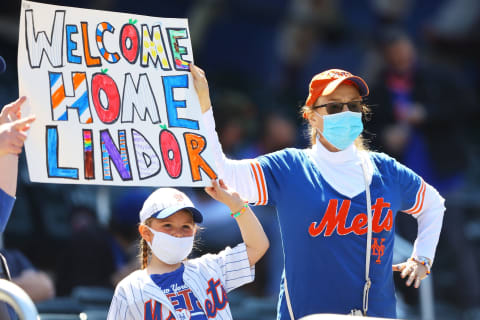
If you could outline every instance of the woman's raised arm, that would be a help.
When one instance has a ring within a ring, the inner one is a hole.
[[[202,122],[205,129],[209,146],[213,148],[214,160],[218,176],[234,189],[245,199],[252,203],[258,203],[261,197],[258,190],[266,190],[266,186],[261,185],[261,181],[255,178],[255,168],[258,168],[258,161],[253,159],[237,160],[232,160],[227,158],[224,153],[215,130],[215,125],[209,92],[209,86],[204,71],[191,63],[190,68],[193,78],[195,88],[199,99],[202,112]]]

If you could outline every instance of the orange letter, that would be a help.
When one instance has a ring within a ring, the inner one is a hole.
[[[82,33],[83,47],[84,54],[87,67],[98,66],[102,66],[101,61],[99,57],[92,57],[90,51],[88,39],[87,27],[88,23],[86,22],[81,22]]]
[[[204,137],[197,134],[189,133],[185,132],[184,135],[191,171],[193,181],[197,181],[201,180],[201,177],[199,168],[201,167],[207,174],[211,179],[216,179],[217,177],[216,173],[212,169],[205,161],[200,154],[204,150],[206,143]]]

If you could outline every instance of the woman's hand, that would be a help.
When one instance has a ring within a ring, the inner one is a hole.
[[[205,188],[206,193],[210,195],[214,199],[223,203],[229,207],[232,212],[236,212],[240,210],[245,203],[245,201],[240,197],[238,193],[234,191],[229,189],[222,179],[218,180],[220,181],[215,180],[211,180],[212,186]]]
[[[428,267],[424,265],[420,262],[410,259],[408,261],[398,264],[392,266],[393,271],[401,272],[401,277],[404,278],[408,276],[406,283],[407,286],[410,286],[414,280],[414,287],[419,288],[421,280],[425,279],[429,272]]]
[[[198,67],[190,63],[190,70],[193,77],[194,83],[195,88],[199,99],[202,113],[207,112],[211,107],[211,103],[210,99],[208,82],[205,75],[204,71]]]

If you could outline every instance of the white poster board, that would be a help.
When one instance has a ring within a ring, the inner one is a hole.
[[[18,55],[19,95],[27,97],[22,114],[35,114],[37,118],[33,124],[25,145],[30,181],[39,182],[134,186],[206,186],[216,176],[211,153],[202,128],[200,108],[188,64],[194,60],[189,34],[188,21],[184,19],[159,18],[130,14],[66,7],[23,1],[21,10]]]

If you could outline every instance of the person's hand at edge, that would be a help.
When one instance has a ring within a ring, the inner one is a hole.
[[[9,123],[1,124],[0,127],[0,156],[7,154],[15,154],[17,155],[21,153],[23,145],[27,137],[26,131],[30,128],[30,124],[35,120],[35,116],[31,116],[26,118],[17,120]]]
[[[26,99],[26,97],[22,96],[15,101],[8,104],[3,107],[0,113],[0,125],[5,123],[12,122],[21,118],[21,111],[20,109],[23,103]]]
[[[404,280],[407,277],[406,285],[409,286],[413,283],[415,288],[419,288],[421,280],[425,279],[429,275],[429,271],[428,267],[417,261],[410,259],[408,261],[398,264],[392,266],[392,270],[395,271],[401,272],[401,276]]]
[[[15,101],[4,106],[4,107],[0,113],[0,157],[8,153],[17,155],[21,153],[23,145],[27,137],[26,131],[30,128],[30,124],[36,119],[34,115],[21,119],[21,107],[27,97],[21,97]]]
[[[204,71],[192,63],[190,66],[190,70],[193,77],[194,84],[199,100],[201,108],[202,113],[207,112],[211,107],[211,102],[209,92],[209,88],[207,79]]]

